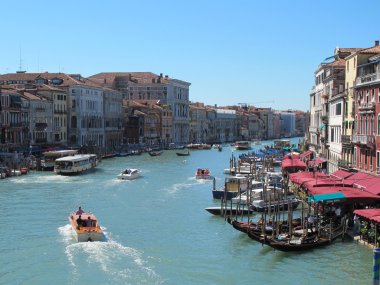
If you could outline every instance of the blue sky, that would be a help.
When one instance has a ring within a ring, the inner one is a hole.
[[[190,82],[190,100],[221,105],[244,103],[261,107],[272,107],[276,109],[309,109],[309,93],[313,83],[313,74],[319,63],[332,54],[335,47],[370,47],[380,36],[379,19],[380,1],[350,1],[268,0],[264,1],[244,0],[239,1],[209,0],[182,1],[178,0],[100,1],[68,1],[8,1],[2,3],[1,32],[0,74],[19,71],[21,49],[22,69],[30,72],[47,71],[52,72],[81,73],[84,77],[107,71],[149,71]]]

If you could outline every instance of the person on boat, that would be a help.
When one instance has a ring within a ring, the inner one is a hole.
[[[92,220],[90,216],[88,216],[88,219],[86,221],[86,225],[84,226],[88,227],[92,227],[93,225],[92,224]]]
[[[77,211],[76,210],[76,215],[81,215],[85,212],[81,209],[81,207],[80,205]]]
[[[80,214],[77,220],[76,219],[77,224],[77,228],[82,227],[84,222],[84,221],[81,217],[81,216]]]

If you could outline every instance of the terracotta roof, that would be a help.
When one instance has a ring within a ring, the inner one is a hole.
[[[113,84],[115,80],[119,77],[127,77],[129,82],[133,84],[133,83],[140,84],[153,84],[152,79],[155,79],[157,84],[158,82],[156,81],[160,78],[161,82],[159,83],[167,83],[169,82],[171,78],[165,76],[161,77],[151,72],[102,72],[104,73],[100,73],[90,76],[89,78],[100,80],[102,80],[101,84]],[[138,80],[135,83],[134,80]],[[106,80],[106,82],[103,81]]]
[[[335,60],[335,61],[330,63],[330,64],[327,65],[331,66],[340,66],[344,67],[345,65],[345,61],[344,59],[338,59],[340,60]]]
[[[8,81],[12,80],[19,81],[32,81],[33,84],[35,80],[40,79],[52,80],[53,79],[58,78],[63,80],[63,83],[56,86],[67,86],[77,84],[84,84],[84,82],[79,81],[71,76],[67,74],[63,73],[52,73],[47,72],[43,73],[11,73],[0,75],[0,80]]]
[[[373,47],[361,50],[359,53],[366,54],[370,54],[374,53],[372,54],[380,53],[380,45],[376,45],[378,46],[373,46]]]
[[[23,92],[22,97],[23,97],[30,100],[47,100],[43,98],[35,95],[31,93],[27,92]]]
[[[347,52],[352,52],[350,53],[356,52],[364,48],[338,48],[339,52],[344,52],[342,53]]]

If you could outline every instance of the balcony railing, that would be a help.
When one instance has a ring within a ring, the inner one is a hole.
[[[342,144],[351,144],[351,136],[347,135],[342,135],[341,138]]]
[[[369,144],[373,144],[374,142],[374,136],[372,135],[358,134],[354,134],[353,137],[353,142],[356,143],[362,144],[364,145]]]
[[[342,169],[348,170],[352,169],[353,165],[351,162],[344,160],[338,160],[338,167]]]
[[[318,129],[317,127],[311,127],[310,125],[309,130],[309,132],[313,132],[316,133]]]
[[[362,113],[374,112],[375,107],[376,103],[374,102],[366,102],[368,103],[363,103],[359,105],[358,106],[359,112]]]
[[[371,83],[376,81],[380,81],[380,74],[378,73],[372,73],[374,74],[370,74],[358,77],[356,80],[356,86],[365,85],[363,84]]]

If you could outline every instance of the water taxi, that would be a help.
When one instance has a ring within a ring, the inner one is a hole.
[[[140,177],[141,173],[142,172],[138,169],[130,169],[128,168],[123,171],[117,176],[119,179],[126,180],[132,180],[137,178]]]
[[[41,167],[43,170],[47,170],[52,171],[54,168],[54,164],[56,159],[77,154],[78,150],[57,150],[55,151],[51,151],[45,152],[42,154],[43,156],[41,160]]]
[[[214,185],[213,187],[212,194],[214,199],[222,199],[230,200],[235,197],[247,191],[248,185],[248,178],[244,176],[233,176],[235,177],[231,177],[225,178],[225,180],[224,187],[223,185],[220,189],[216,189]]]
[[[195,174],[196,179],[208,179],[212,178],[211,173],[209,170],[210,169],[202,168],[198,168]]]
[[[99,241],[103,241],[103,233],[101,229],[98,221],[96,217],[91,213],[86,213],[78,214],[74,212],[69,215],[69,218],[68,218],[74,233],[74,236],[77,242]]]
[[[73,175],[80,174],[96,167],[98,163],[97,156],[96,154],[84,154],[82,155],[78,155],[63,157],[55,160],[54,171],[55,173],[63,175]]]
[[[237,141],[234,146],[238,150],[247,150],[251,149],[251,142],[247,141]]]

